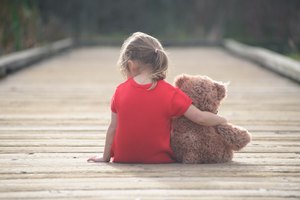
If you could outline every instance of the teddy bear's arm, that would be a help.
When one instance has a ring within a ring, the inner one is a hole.
[[[221,124],[216,126],[216,132],[222,136],[224,140],[233,150],[237,151],[241,149],[247,145],[251,140],[251,136],[249,132],[245,129],[240,127],[234,126],[231,124],[227,123],[225,124]]]

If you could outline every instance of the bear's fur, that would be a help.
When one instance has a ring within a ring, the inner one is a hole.
[[[204,126],[196,124],[183,116],[173,120],[172,127],[171,146],[178,162],[187,163],[221,163],[231,161],[233,157],[233,152],[241,149],[247,145],[251,140],[251,136],[246,129],[228,123],[214,126]],[[213,80],[206,76],[200,76],[180,75],[175,80],[175,85],[179,88],[191,98],[194,106],[203,111],[211,112],[217,114],[221,101],[226,97],[226,89],[225,84]]]

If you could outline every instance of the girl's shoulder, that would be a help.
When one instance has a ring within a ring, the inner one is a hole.
[[[162,90],[164,94],[172,98],[174,98],[178,96],[182,96],[187,97],[187,95],[179,88],[163,80],[161,84],[163,88],[163,90]]]
[[[129,86],[130,79],[127,79],[127,80],[123,82],[118,85],[117,85],[116,89],[119,89],[127,86],[128,84]]]
[[[159,85],[165,89],[168,90],[172,91],[176,91],[179,89],[176,87],[164,80],[160,80],[162,81],[159,81]]]

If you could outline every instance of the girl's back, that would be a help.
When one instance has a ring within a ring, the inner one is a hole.
[[[111,152],[112,152],[113,161],[118,162],[158,163],[165,163],[174,162],[173,153],[170,144],[170,131],[172,117],[179,116],[183,114],[191,104],[191,100],[183,92],[169,84],[163,80],[158,81],[156,87],[150,91],[151,84],[139,85],[132,77],[118,87],[115,93],[112,103],[111,108],[113,112],[117,113],[118,123],[115,137]]]

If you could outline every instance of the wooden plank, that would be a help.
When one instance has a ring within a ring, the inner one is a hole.
[[[79,178],[81,179],[75,178],[67,179],[69,178],[41,179],[36,179],[24,180],[20,179],[8,180],[2,180],[2,185],[0,188],[0,192],[29,191],[59,190],[83,190],[87,189],[92,190],[106,190],[110,189],[115,190],[121,189],[126,190],[128,189],[133,190],[143,190],[145,189],[150,190],[159,189],[163,190],[172,189],[195,190],[201,188],[201,190],[254,190],[257,188],[264,188],[264,190],[275,190],[299,192],[300,186],[299,182],[297,183],[293,183],[285,181],[264,181],[263,179],[251,181],[250,180],[244,181],[220,179],[222,180],[213,180],[209,178],[195,178],[191,177],[185,178],[184,177],[176,178],[169,177],[167,178]]]
[[[257,46],[254,46],[246,45],[230,39],[226,39],[223,44],[226,49],[235,54],[255,62],[271,70],[281,74],[282,75],[290,78],[300,83],[300,63],[296,60],[276,52],[274,52],[268,49]]]
[[[28,154],[24,153],[20,154],[0,154],[0,163],[2,161],[1,160],[10,159],[27,160],[50,159],[54,159],[54,158],[58,159],[85,158],[91,155],[90,153],[79,153],[75,152],[75,153],[68,152],[66,153],[36,153]],[[246,153],[236,152],[234,155],[234,159],[244,160],[249,159],[249,160],[253,159],[258,161],[265,160],[263,161],[270,160],[290,160],[288,159],[294,160],[296,164],[299,161],[296,159],[300,158],[299,154],[295,153],[279,153],[275,152],[271,153]],[[101,153],[103,152],[99,152],[99,154]]]
[[[87,147],[104,146],[105,140],[101,139],[96,140],[92,140],[88,138],[86,139],[63,139],[65,138],[57,139],[40,139],[36,138],[38,139],[24,139],[20,140],[2,139],[3,143],[0,144],[0,147],[36,147],[34,146],[41,147],[54,147],[52,146],[58,147],[63,146],[70,147],[68,146],[79,147]],[[296,140],[297,141],[277,141],[267,140],[269,141],[264,140],[260,141],[256,140],[254,140],[245,148],[260,147],[267,147],[265,148],[274,147],[292,147],[296,148],[300,147],[300,143]],[[300,139],[300,137],[297,138]]]
[[[18,173],[14,172],[15,173],[7,173],[1,174],[0,178],[4,180],[15,179],[26,179],[30,180],[30,179],[61,178],[113,178],[136,177],[148,178],[157,177],[179,177],[183,176],[188,177],[195,177],[195,174],[192,172],[180,173],[182,174],[166,172],[164,173],[157,171],[147,171],[143,173],[121,172],[111,172],[103,173],[98,167],[98,170],[91,170],[88,174],[83,171],[73,171],[75,170],[57,172],[55,171],[48,171],[44,170],[43,172],[29,172],[20,170]],[[235,173],[227,172],[211,172],[204,173],[197,173],[202,177],[211,177],[211,178],[215,177],[219,178],[229,176],[234,179],[240,177],[246,178],[249,177],[258,178],[265,177],[263,178],[276,177],[281,177],[285,178],[296,177],[299,179],[299,173],[289,172],[290,173],[278,172],[244,172],[246,173],[237,172]],[[212,177],[212,173],[215,175]]]
[[[17,131],[11,130],[4,130],[0,135],[0,140],[17,139],[37,140],[50,139],[70,139],[91,140],[95,140],[102,143],[105,138],[106,130],[100,130],[96,131],[92,130],[47,130],[49,131],[43,130],[44,131],[28,130]],[[293,131],[285,132],[275,132],[251,131],[253,141],[296,141],[300,140],[300,131],[291,132]]]
[[[1,125],[0,130],[0,132],[16,130],[17,131],[30,131],[28,130],[37,131],[50,131],[48,130],[57,131],[72,130],[76,131],[81,130],[91,131],[89,130],[102,131],[107,130],[107,125],[97,125],[102,123],[99,122],[98,124],[95,124],[87,126],[81,125],[82,126],[74,125],[64,125],[46,126],[42,125],[38,126],[29,126],[23,125],[2,127]],[[294,124],[292,125],[284,125],[268,124],[267,126],[262,124],[255,125],[241,121],[231,121],[231,123],[247,128],[250,132],[253,131],[257,131],[255,132],[262,131],[260,132],[267,131],[271,131],[294,132],[299,131],[299,125]]]
[[[60,131],[68,130],[81,131],[104,131],[108,129],[107,125],[102,125],[96,124],[98,125],[82,126],[63,126],[59,125],[55,126],[11,126],[5,127],[1,126],[0,128],[0,132],[9,131],[15,131],[13,130],[20,131]]]
[[[100,144],[90,145],[81,146],[80,144],[76,145],[54,145],[52,146],[51,144],[44,146],[43,145],[39,146],[40,145],[32,146],[18,146],[17,148],[14,146],[4,146],[0,148],[0,153],[16,153],[20,152],[29,153],[59,153],[76,152],[80,153],[85,152],[95,153],[102,152],[103,150],[103,144],[99,143]],[[240,152],[245,153],[255,152],[258,153],[273,153],[271,152],[283,153],[287,152],[292,153],[300,153],[300,147],[298,146],[279,144],[278,142],[278,145],[273,145],[262,143],[261,145],[257,145],[253,146],[250,145],[241,150]]]
[[[69,152],[63,153],[30,153],[30,154],[22,152],[23,153],[18,152],[20,153],[9,154],[11,153],[1,154],[0,155],[0,160],[3,159],[13,159],[11,158],[18,159],[22,159],[20,160],[26,159],[30,159],[34,160],[39,159],[58,159],[79,158],[85,158],[91,155],[90,154],[90,153]],[[270,152],[272,153],[254,153],[248,152],[250,153],[243,152],[245,153],[238,152],[234,154],[234,158],[247,159],[245,158],[254,159],[259,159],[257,160],[264,159],[292,159],[296,161],[298,161],[299,158],[300,160],[300,154],[295,152],[291,153],[283,152],[285,153]],[[101,153],[103,152],[98,152]]]
[[[250,108],[242,110],[235,110],[229,107],[227,110],[220,110],[220,113],[225,116],[230,117],[231,120],[238,121],[243,121],[247,119],[254,123],[259,123],[264,122],[268,123],[277,122],[282,122],[282,124],[289,123],[287,124],[299,123],[299,118],[300,114],[294,109],[290,111],[288,110],[284,110],[286,115],[282,115],[283,110],[259,110],[257,111]],[[67,117],[69,116],[59,118],[57,117],[40,117],[34,118],[29,115],[32,111],[29,111],[29,109],[33,109],[34,112],[34,108],[28,108],[27,106],[28,116],[23,118],[19,117],[2,118],[3,125],[6,124],[15,124],[17,125],[24,122],[29,123],[30,126],[33,122],[51,123],[54,125],[58,122],[63,121],[66,123],[78,122],[81,123],[87,123],[93,122],[97,120],[103,120],[103,118],[110,118],[110,110],[108,109],[105,110],[105,113],[99,114],[96,112],[90,116],[82,116],[81,118]],[[68,107],[61,105],[56,105],[52,107],[46,107],[45,105],[40,109],[45,110],[49,110],[53,109],[57,110],[58,107],[63,107],[64,110],[60,111],[67,111],[75,107],[77,107],[73,109],[78,111],[82,110],[83,111],[87,109],[86,107],[79,107],[75,105]],[[96,111],[100,110],[98,106],[93,109]],[[18,109],[14,111],[18,111]]]
[[[243,200],[262,199],[271,200],[280,200],[285,199],[294,200],[299,199],[299,193],[294,191],[285,191],[281,190],[271,191],[267,191],[262,188],[255,190],[214,190],[214,192],[211,190],[162,190],[158,189],[154,190],[86,190],[82,191],[72,190],[63,190],[55,191],[51,190],[41,191],[15,192],[6,192],[1,195],[0,193],[0,199],[21,199],[25,196],[31,199],[36,199],[36,198],[45,200],[52,199],[80,199],[85,200],[86,198],[96,200],[101,199],[114,199],[118,200],[129,199],[145,199],[149,200],[164,199],[169,199],[180,200],[184,199],[199,200]]]
[[[18,147],[16,150],[16,147],[1,147],[0,149],[0,153],[17,153],[21,152],[28,153],[66,153],[71,152],[76,153],[74,152],[81,153],[99,153],[103,151],[103,144],[98,143],[100,144],[99,145],[95,147],[96,146],[76,146],[76,148],[73,147],[75,146],[59,146],[61,147],[53,146],[48,146],[46,147],[42,146],[38,146]],[[274,152],[281,153],[300,153],[300,147],[280,146],[263,146],[249,147],[251,146],[243,148],[240,152],[244,153],[270,153]]]
[[[96,177],[128,177],[126,176],[135,177],[200,177],[228,177],[226,176],[235,177],[299,177],[300,175],[299,166],[284,166],[264,165],[266,166],[258,165],[251,165],[236,162],[229,165],[224,164],[204,165],[191,165],[174,164],[165,166],[163,165],[152,165],[148,166],[134,165],[115,165],[89,164],[90,165],[84,164],[85,160],[81,164],[64,165],[54,164],[46,166],[44,165],[28,165],[30,164],[17,165],[12,168],[8,168],[8,167],[0,169],[0,174],[25,174],[28,176],[38,174],[51,174],[50,177],[54,174],[60,174],[61,177],[70,177],[72,178],[84,175],[88,177],[95,174]]]
[[[255,158],[241,157],[237,157],[235,156],[233,160],[234,164],[245,165],[245,164],[249,165],[264,166],[299,166],[300,164],[300,158],[299,160],[295,160],[295,158]],[[34,158],[34,159],[29,156],[25,156],[22,158],[14,157],[14,155],[12,155],[8,158],[0,158],[0,165],[3,167],[8,167],[11,165],[16,166],[20,165],[21,166],[25,165],[28,166],[37,165],[42,166],[47,165],[51,165],[53,161],[53,158],[38,158],[40,159]],[[75,165],[81,165],[90,155],[86,155],[85,157],[73,156],[74,157],[60,158],[56,158],[56,160],[58,164],[56,164],[57,166],[69,164],[70,166]],[[70,165],[69,162],[73,162]]]

